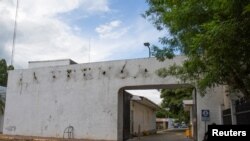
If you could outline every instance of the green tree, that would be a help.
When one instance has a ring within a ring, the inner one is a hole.
[[[150,7],[143,16],[152,22],[158,30],[164,30],[170,33],[171,36],[167,36],[160,38],[160,42],[163,46],[161,48],[154,46],[155,55],[161,62],[168,58],[172,58],[176,52],[186,55],[187,59],[182,66],[174,65],[168,69],[161,69],[158,74],[164,77],[168,75],[175,75],[184,81],[192,82],[196,84],[202,94],[205,94],[205,88],[212,87],[218,85],[229,85],[230,90],[240,92],[246,96],[250,96],[250,15],[250,0],[170,0],[146,0]]]
[[[4,113],[5,103],[5,102],[4,98],[0,96],[0,115]]]
[[[7,71],[8,67],[7,69],[7,64],[5,60],[3,59],[1,59],[0,62],[0,85],[3,86],[7,86],[7,78],[8,76]]]
[[[169,108],[169,112],[168,113],[169,117],[176,118],[179,120],[177,121],[183,121],[187,123],[189,119],[189,113],[185,111],[184,110],[183,104],[183,100],[192,99],[192,90],[191,88],[187,88],[185,89],[170,89],[172,90],[166,89],[162,89],[161,92],[161,98],[163,99],[161,105],[162,108],[164,109]]]
[[[156,112],[156,117],[159,118],[166,118],[168,115],[167,111],[162,108],[161,108],[157,111]]]
[[[7,66],[7,64],[5,60],[6,59],[0,59],[0,86],[7,86],[8,72],[8,70],[13,70],[14,68],[14,67],[10,65],[11,66]],[[0,97],[0,112],[3,113],[5,105],[5,99],[2,97]]]

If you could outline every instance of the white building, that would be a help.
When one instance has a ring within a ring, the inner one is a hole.
[[[129,118],[123,113],[130,112],[123,109],[127,106],[124,90],[139,89],[155,89],[185,87],[194,87],[192,84],[184,83],[172,76],[168,76],[164,78],[159,77],[156,73],[158,69],[175,64],[182,64],[186,57],[178,56],[173,59],[160,62],[154,58],[137,59],[114,61],[93,63],[81,64],[75,64],[70,61],[60,61],[57,65],[57,61],[35,62],[31,63],[29,69],[15,70],[9,72],[3,133],[10,135],[38,136],[43,137],[57,137],[61,138],[69,135],[64,131],[69,127],[73,127],[73,137],[81,139],[106,140],[123,140],[127,134],[127,125],[130,125]],[[200,116],[202,109],[210,109],[210,122],[222,123],[221,116],[221,106],[223,103],[223,96],[219,95],[225,91],[221,86],[216,88],[208,90],[208,94],[202,98],[197,91],[194,91],[194,111],[193,121],[195,138],[202,139],[205,131],[205,126]]]
[[[145,134],[149,134],[156,133],[156,112],[160,107],[148,99],[144,97],[140,96],[132,96],[131,103],[131,110],[130,108],[131,114],[131,130],[131,134],[137,136],[138,134],[142,135]]]
[[[163,130],[168,129],[169,122],[168,124],[168,118],[156,118],[157,130]]]

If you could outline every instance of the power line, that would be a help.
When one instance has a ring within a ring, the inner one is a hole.
[[[12,47],[11,62],[12,67],[13,65],[14,59],[15,47],[16,33],[17,23],[18,9],[19,5],[19,1],[17,0],[16,3],[16,11],[15,20],[14,29],[13,38]]]

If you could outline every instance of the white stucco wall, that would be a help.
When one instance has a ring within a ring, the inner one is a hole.
[[[198,130],[198,141],[202,141],[204,137],[205,131],[205,122],[203,121],[201,121],[201,110],[204,109],[208,109],[210,112],[210,120],[206,122],[206,131],[209,124],[215,123],[218,124],[222,124],[222,106],[224,102],[224,89],[221,85],[220,87],[216,87],[212,89],[208,89],[207,92],[207,94],[203,97],[199,95],[201,94],[197,94],[197,106]]]
[[[153,58],[138,59],[115,61],[71,65],[50,67],[34,68],[19,70],[14,70],[9,73],[4,122],[3,134],[51,137],[63,137],[64,129],[70,125],[74,127],[74,137],[83,139],[122,140],[123,125],[122,106],[122,96],[117,92],[122,88],[128,86],[134,86],[146,88],[157,88],[151,86],[166,86],[170,87],[174,84],[182,84],[176,78],[169,76],[165,78],[161,78],[156,75],[155,71],[162,67],[166,67],[175,63],[180,65],[185,58],[180,55],[172,60],[160,62]],[[218,111],[214,113],[211,112],[211,121],[215,118],[214,122],[219,121],[219,112],[217,104],[211,104],[211,100],[219,101],[216,96],[214,97],[211,96],[204,100],[198,96],[198,111],[204,108]],[[199,120],[200,113],[198,112],[198,125],[199,137],[202,135],[203,125]]]
[[[136,102],[137,101],[132,101],[132,106],[131,110],[133,111],[133,134],[134,132],[137,136],[139,131],[138,129],[140,125],[140,133],[143,133],[145,131],[152,131],[156,130],[156,115],[154,110],[146,106]]]
[[[161,63],[154,58],[115,61],[83,64],[78,64],[74,65],[37,68],[10,71],[9,74],[5,115],[4,130],[4,134],[52,137],[62,137],[65,128],[71,124],[74,128],[74,132],[75,138],[93,139],[114,140],[122,140],[122,116],[118,115],[118,104],[118,90],[125,86],[155,85],[164,84],[172,84],[181,83],[172,77],[160,78],[154,73],[158,69],[175,63],[180,64],[185,58],[180,56],[173,60],[169,60]],[[119,110],[120,115],[123,110]]]

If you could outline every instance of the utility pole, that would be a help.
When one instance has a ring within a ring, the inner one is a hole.
[[[16,0],[16,12],[15,16],[14,31],[13,36],[12,47],[11,62],[12,67],[13,66],[14,60],[15,46],[16,35],[17,21],[18,12],[19,2],[20,1]]]

